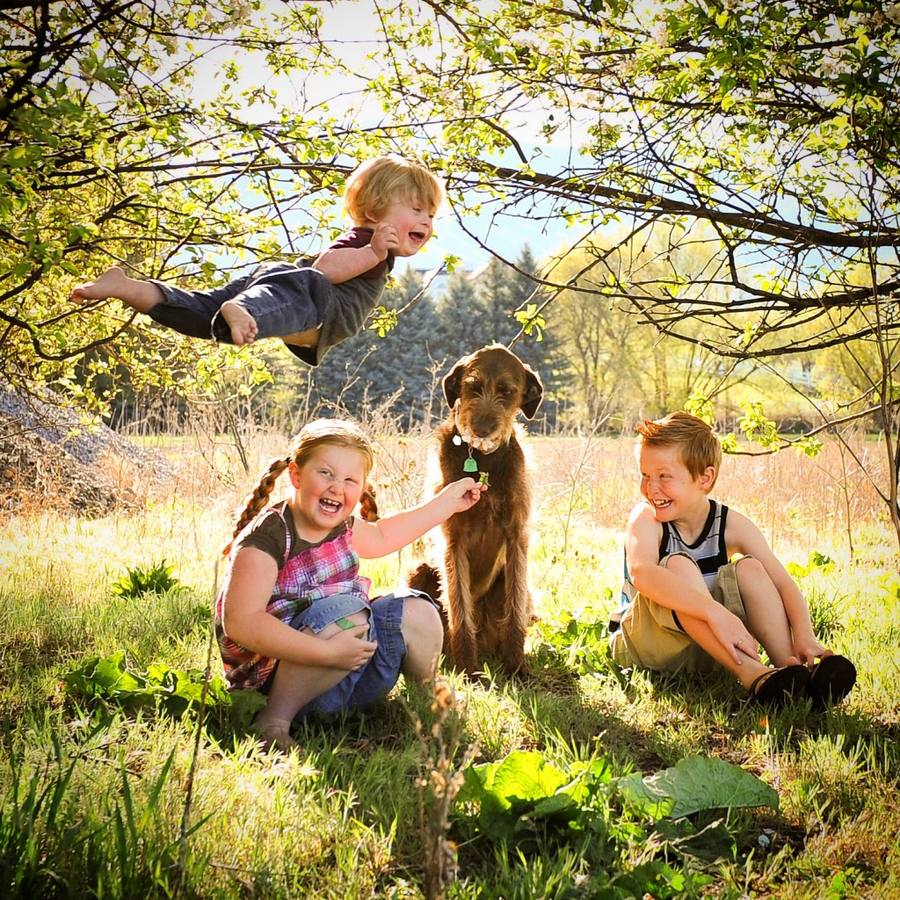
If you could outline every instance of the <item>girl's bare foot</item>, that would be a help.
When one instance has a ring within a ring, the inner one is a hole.
[[[238,346],[250,343],[255,339],[258,329],[254,318],[237,300],[229,300],[222,304],[220,313],[229,326],[233,343]]]
[[[121,268],[115,266],[108,269],[93,281],[76,286],[70,294],[70,301],[81,304],[93,300],[112,298],[119,299],[140,312],[147,313],[163,299],[161,290],[150,282],[135,280],[128,277]]]
[[[299,746],[290,735],[290,721],[274,719],[270,721],[261,721],[258,715],[252,728],[259,736],[264,749],[275,749],[286,751]]]

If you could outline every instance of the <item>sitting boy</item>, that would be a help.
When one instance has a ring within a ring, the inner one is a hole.
[[[817,709],[844,699],[857,677],[852,662],[823,647],[813,634],[808,608],[795,582],[776,558],[761,532],[747,517],[708,497],[717,479],[722,454],[718,439],[708,424],[682,410],[636,426],[639,439],[640,490],[644,500],[633,508],[627,527],[625,579],[622,610],[613,616],[611,646],[614,659],[622,666],[638,666],[665,672],[710,670],[716,662],[735,675],[756,701],[778,706],[793,698],[810,698]],[[763,645],[773,666],[761,663],[756,642]],[[736,562],[728,562],[734,554],[742,555]]]

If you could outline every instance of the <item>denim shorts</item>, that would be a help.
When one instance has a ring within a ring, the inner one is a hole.
[[[428,595],[413,589],[381,596],[370,602],[369,640],[377,642],[377,649],[367,665],[361,670],[349,672],[341,682],[302,708],[295,717],[296,722],[313,712],[328,715],[347,710],[362,710],[386,696],[398,681],[406,649],[401,627],[405,601],[412,597],[421,597],[430,601]],[[290,625],[295,628],[309,628],[316,634],[341,616],[347,616],[366,608],[366,604],[357,598],[349,595],[337,595],[316,602],[308,609],[297,615]]]
[[[339,594],[333,596],[317,600],[309,607],[296,615],[290,622],[291,627],[297,630],[308,629],[317,635],[329,625],[342,617],[348,617],[358,612],[369,608],[369,604],[355,595]]]

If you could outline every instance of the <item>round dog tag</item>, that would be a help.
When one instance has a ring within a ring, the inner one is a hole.
[[[478,472],[478,466],[474,458],[470,456],[464,462],[463,468],[464,472],[469,473],[474,473]]]
[[[462,443],[462,439],[459,434],[454,434],[451,440],[454,446],[461,446],[463,442]]]

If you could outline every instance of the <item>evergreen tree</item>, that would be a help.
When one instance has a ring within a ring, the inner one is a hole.
[[[467,272],[458,271],[451,274],[446,291],[436,303],[438,325],[433,346],[433,357],[441,366],[442,373],[459,358],[478,349],[491,340],[483,331],[484,310]]]
[[[526,245],[516,263],[516,268],[511,268],[494,257],[476,281],[476,289],[484,317],[485,333],[490,336],[485,342],[494,341],[507,345],[520,333],[521,324],[515,317],[515,312],[530,303],[541,305],[541,296],[532,277],[537,273],[537,265],[531,250]],[[565,381],[566,363],[562,353],[560,337],[553,331],[552,322],[548,328],[522,335],[512,348],[522,361],[531,366],[541,376],[545,392],[539,416],[552,425],[556,422],[561,391]]]
[[[427,415],[433,384],[435,367],[429,355],[429,342],[438,329],[434,303],[426,293],[417,300],[414,306],[400,315],[396,325],[382,338],[370,327],[332,349],[312,375],[314,399],[325,406],[337,404],[361,419],[368,411],[389,401],[387,412],[398,418],[400,426],[405,427]],[[421,275],[408,267],[385,293],[382,303],[387,310],[400,311],[424,289]]]

